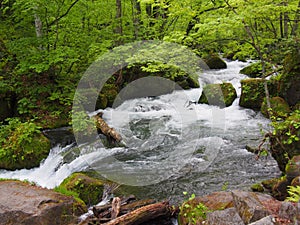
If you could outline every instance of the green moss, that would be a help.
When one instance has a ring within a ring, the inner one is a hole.
[[[255,192],[264,192],[264,188],[263,188],[262,184],[258,183],[257,184],[253,184],[251,187],[251,190]]]
[[[289,115],[290,111],[290,108],[286,101],[282,98],[280,97],[274,97],[270,99],[270,102],[272,111],[272,115],[276,117],[285,118]],[[265,98],[262,104],[261,109],[262,114],[266,117],[269,117],[267,104]]]
[[[96,104],[96,109],[104,109],[106,108],[108,104],[108,100],[106,96],[103,94],[99,94]]]
[[[207,85],[203,88],[203,92],[199,100],[199,103],[209,104],[212,105],[216,105],[222,107],[226,106],[230,106],[236,98],[237,96],[236,91],[232,84],[230,83],[224,83],[220,84],[209,84]]]
[[[259,79],[249,78],[251,79],[246,79],[241,81],[241,95],[239,103],[240,106],[257,110],[260,110],[263,101],[265,97],[264,81],[263,79]],[[275,91],[272,83],[268,81],[268,85],[269,91],[271,95],[274,94]]]
[[[64,180],[58,188],[58,189],[63,190],[70,191],[70,193],[74,196],[79,198],[85,202],[85,204],[89,205],[93,205],[97,204],[101,200],[103,191],[103,183],[101,180],[90,177],[87,175],[83,173],[73,173],[73,174]]]

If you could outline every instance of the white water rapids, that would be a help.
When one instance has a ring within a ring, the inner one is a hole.
[[[280,174],[275,161],[269,158],[256,161],[254,155],[246,151],[245,145],[257,146],[261,137],[260,127],[267,127],[268,121],[259,113],[238,106],[239,97],[236,99],[232,106],[221,109],[219,107],[202,104],[194,104],[190,102],[197,102],[202,92],[202,88],[183,91],[179,91],[158,97],[128,100],[115,109],[104,109],[104,118],[110,125],[118,130],[124,138],[128,148],[121,147],[110,149],[100,147],[92,150],[77,152],[73,145],[62,147],[54,147],[47,158],[41,163],[40,167],[29,170],[25,169],[14,171],[0,170],[0,178],[11,178],[32,181],[43,187],[52,188],[58,185],[67,177],[74,172],[79,171],[94,170],[106,178],[128,185],[135,184],[130,190],[143,197],[164,198],[168,196],[181,199],[182,191],[198,194],[203,194],[221,189],[224,184],[230,188],[246,188],[258,181],[276,176]],[[228,82],[232,83],[240,97],[240,80],[247,77],[238,73],[247,63],[233,61],[235,62],[227,62],[228,68],[223,70],[214,70],[206,71],[199,75],[200,84]]]

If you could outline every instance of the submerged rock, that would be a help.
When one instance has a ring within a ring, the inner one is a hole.
[[[237,98],[237,94],[235,89],[231,83],[224,83],[220,84],[209,84],[204,87],[203,90],[202,94],[199,100],[199,103],[202,103],[212,105],[216,105],[222,107],[228,106],[232,105],[233,101]]]
[[[28,225],[26,224],[42,225],[46,225],[77,224],[77,217],[86,210],[84,206],[78,202],[72,197],[65,196],[54,191],[30,185],[30,184],[18,181],[7,180],[3,181],[0,181],[0,219],[1,217],[0,224],[4,225],[11,224]]]

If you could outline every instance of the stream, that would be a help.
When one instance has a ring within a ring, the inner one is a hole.
[[[29,170],[24,169],[15,171],[0,170],[0,178],[11,178],[32,181],[43,187],[52,188],[58,185],[73,172],[80,171],[93,171],[99,176],[123,184],[123,190],[140,198],[154,198],[159,200],[168,198],[173,202],[179,202],[187,198],[183,193],[202,195],[224,189],[249,189],[251,184],[281,175],[276,163],[270,156],[256,160],[254,155],[245,150],[245,145],[258,146],[262,136],[260,132],[261,127],[268,129],[269,120],[265,119],[261,114],[252,110],[238,107],[240,92],[240,80],[247,77],[239,74],[239,70],[249,63],[233,61],[227,61],[228,69],[203,71],[199,76],[200,86],[210,83],[220,83],[224,81],[232,83],[237,91],[238,95],[232,106],[221,109],[219,107],[202,104],[196,104],[202,92],[202,88],[187,90],[179,90],[172,93],[160,96],[127,100],[115,109],[108,108],[103,111],[105,121],[120,132],[127,147],[119,147],[108,149],[101,146],[92,148],[83,146],[79,149],[74,143],[63,147],[57,146],[52,148],[48,158],[41,163],[40,167]]]

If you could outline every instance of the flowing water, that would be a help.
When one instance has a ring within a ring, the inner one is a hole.
[[[63,147],[57,146],[51,149],[49,156],[39,167],[30,170],[0,171],[0,178],[14,178],[32,181],[43,187],[52,188],[58,185],[73,172],[80,171],[96,171],[99,176],[124,184],[122,189],[143,198],[148,197],[159,199],[169,198],[176,203],[186,197],[181,193],[185,192],[201,195],[226,188],[231,189],[248,189],[254,183],[269,178],[278,176],[279,172],[276,162],[269,157],[256,160],[254,155],[246,151],[245,145],[257,146],[261,138],[260,127],[266,128],[269,121],[256,112],[238,106],[239,99],[236,99],[232,106],[221,109],[219,107],[193,103],[199,99],[202,88],[184,91],[180,90],[163,96],[143,98],[128,100],[116,108],[104,110],[104,119],[121,133],[126,144],[126,147],[107,149],[100,145],[92,148],[84,147],[78,148],[73,144]],[[240,62],[227,62],[229,68],[222,70],[215,70],[205,71],[199,75],[199,80],[202,86],[208,83],[220,83],[224,81],[232,83],[240,96],[240,80],[246,78],[244,75],[239,74],[239,70],[248,64]]]

